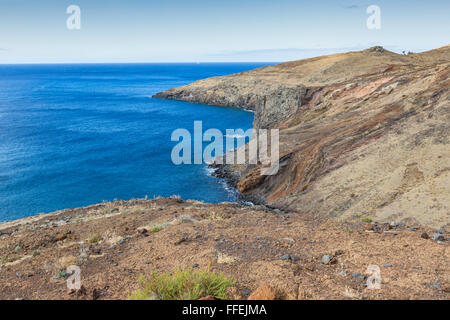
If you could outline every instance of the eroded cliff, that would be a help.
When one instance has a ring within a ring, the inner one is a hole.
[[[409,220],[433,226],[449,225],[450,219],[450,147],[449,143],[450,121],[449,86],[450,58],[450,45],[430,51],[416,54],[401,55],[376,47],[365,50],[290,62],[223,77],[216,77],[198,81],[186,86],[172,89],[156,95],[161,98],[178,99],[192,102],[249,109],[255,110],[254,128],[280,128],[281,169],[276,176],[261,176],[258,165],[225,166],[225,171],[237,173],[237,187],[242,194],[252,197],[261,197],[270,205],[281,209],[306,212],[310,214],[343,219],[355,217],[370,217],[379,221]]]

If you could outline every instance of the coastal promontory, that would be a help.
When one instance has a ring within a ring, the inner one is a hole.
[[[233,175],[237,188],[244,196],[260,198],[267,204],[278,209],[300,211],[312,215],[342,220],[367,217],[382,222],[405,219],[436,227],[448,225],[450,220],[450,101],[449,97],[450,49],[449,45],[430,51],[403,55],[391,52],[381,47],[375,47],[364,50],[289,62],[222,77],[213,77],[157,94],[156,97],[182,100],[199,103],[250,109],[255,111],[254,128],[280,128],[280,170],[277,175],[261,177],[258,165],[239,166],[225,165],[219,170]]]

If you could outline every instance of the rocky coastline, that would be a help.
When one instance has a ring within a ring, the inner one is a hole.
[[[156,94],[158,98],[182,100],[197,103],[251,109],[255,111],[254,128],[278,128],[280,132],[280,147],[281,165],[280,172],[276,176],[261,177],[258,165],[235,166],[226,164],[215,166],[217,176],[226,179],[245,198],[257,198],[259,202],[286,211],[304,210],[320,216],[341,219],[366,216],[381,222],[399,219],[413,220],[424,225],[445,226],[449,224],[450,196],[443,190],[450,182],[449,167],[450,137],[449,85],[450,45],[426,52],[401,56],[377,46],[366,50],[290,62],[225,76],[206,79]],[[439,185],[439,189],[430,189],[430,185]]]
[[[270,208],[266,203],[264,198],[262,196],[254,195],[247,195],[240,193],[238,189],[237,184],[239,182],[240,178],[239,172],[232,169],[231,165],[212,163],[207,166],[213,170],[211,176],[215,177],[222,180],[226,183],[228,187],[236,191],[237,195],[237,202],[244,205],[263,205]]]
[[[280,132],[280,169],[277,175],[262,177],[259,173],[260,165],[211,165],[215,176],[236,187],[241,195],[240,202],[211,204],[177,197],[108,202],[0,223],[0,299],[65,299],[69,300],[128,299],[139,286],[138,278],[158,273],[171,273],[175,270],[219,272],[233,280],[233,285],[219,296],[229,299],[300,299],[372,300],[383,299],[449,299],[450,289],[449,267],[450,183],[450,102],[450,45],[420,54],[399,55],[377,47],[362,51],[295,61],[227,76],[207,79],[161,93],[156,97],[233,107],[250,108],[255,111],[254,128],[278,128]],[[82,287],[73,290],[67,286],[69,266],[79,267]],[[379,289],[370,288],[374,267],[378,272]],[[215,299],[215,296],[205,296],[200,299]],[[157,293],[148,299],[160,299]]]

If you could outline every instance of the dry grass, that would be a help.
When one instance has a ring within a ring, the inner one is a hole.
[[[234,280],[226,277],[221,273],[210,272],[209,270],[203,271],[195,271],[191,269],[182,270],[178,269],[171,273],[165,273],[159,274],[155,271],[148,280],[140,276],[139,282],[142,288],[134,292],[130,295],[130,299],[135,300],[149,300],[153,299],[172,300],[196,300],[202,297],[208,296],[212,296],[218,299],[227,299],[226,290],[234,284]]]
[[[97,234],[91,234],[91,236],[90,234],[86,240],[89,244],[92,244],[97,243],[103,240],[103,237]]]

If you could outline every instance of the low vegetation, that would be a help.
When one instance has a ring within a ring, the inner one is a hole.
[[[161,226],[157,225],[155,227],[154,225],[151,229],[151,232],[154,233],[159,232],[162,228]]]
[[[172,300],[195,300],[207,296],[212,296],[218,299],[227,299],[226,290],[234,284],[236,280],[228,278],[221,273],[212,272],[208,270],[204,271],[195,271],[191,269],[182,270],[177,269],[172,273],[161,273],[153,272],[149,280],[141,276],[138,280],[142,288],[134,292],[130,295],[130,300],[149,300],[153,299]]]
[[[92,234],[85,240],[90,244],[92,244],[97,243],[103,240],[103,237],[99,236],[101,235],[96,234]]]
[[[69,274],[65,271],[63,270],[59,270],[57,274],[57,278],[60,279],[64,279],[64,280],[68,278]]]

